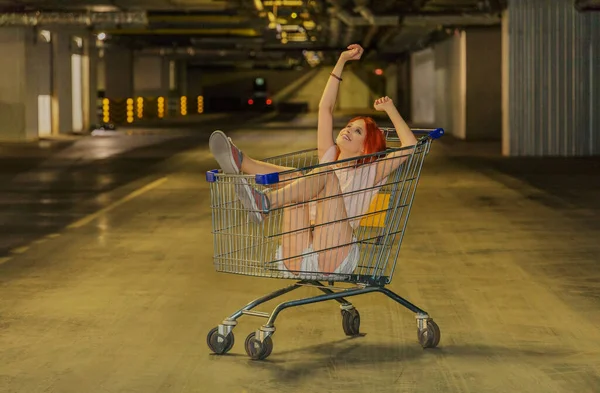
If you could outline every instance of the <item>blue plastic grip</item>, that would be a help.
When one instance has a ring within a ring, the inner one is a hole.
[[[216,175],[218,172],[218,170],[214,169],[216,170],[207,171],[206,174],[206,181],[211,183],[216,181]]]
[[[267,185],[274,184],[279,182],[279,173],[275,172],[276,173],[262,174],[255,175],[256,184]],[[216,169],[212,170],[206,172],[206,181],[211,183],[217,181],[217,175],[220,171]]]
[[[438,128],[432,131],[428,134],[431,139],[437,139],[443,136],[444,134],[445,133],[443,128]]]
[[[256,184],[264,185],[268,185],[277,183],[280,181],[279,178],[279,173],[275,172],[276,173],[263,174],[259,174],[255,175],[255,180]]]

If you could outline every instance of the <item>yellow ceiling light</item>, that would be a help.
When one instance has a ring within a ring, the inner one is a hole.
[[[303,22],[303,27],[307,30],[312,30],[316,27],[316,23],[313,21],[311,20],[307,20]]]
[[[233,24],[242,23],[247,19],[241,16],[227,15],[152,15],[148,17],[149,22],[153,23],[168,22],[191,23],[210,23]]]
[[[261,0],[254,0],[254,4],[257,11],[263,11],[264,8],[262,3]]]
[[[264,6],[271,7],[275,6],[282,7],[302,7],[304,2],[302,1],[304,0],[264,0],[263,3]]]
[[[261,34],[254,29],[248,28],[209,28],[203,29],[198,29],[123,29],[106,31],[112,35],[231,35],[255,37],[261,36]]]
[[[308,38],[306,34],[304,33],[289,33],[286,38],[287,38],[288,41],[297,42],[304,42],[308,40]]]

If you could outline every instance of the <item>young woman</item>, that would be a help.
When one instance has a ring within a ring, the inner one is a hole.
[[[354,117],[339,133],[334,142],[333,133],[333,113],[339,86],[342,81],[342,73],[346,62],[360,59],[363,53],[363,47],[353,43],[340,56],[328,79],[319,105],[318,120],[318,156],[320,164],[332,163],[292,180],[282,178],[284,186],[262,192],[247,184],[240,184],[236,189],[239,198],[255,222],[260,222],[272,209],[283,208],[282,244],[276,255],[281,270],[299,274],[318,273],[351,274],[358,263],[359,252],[354,233],[360,221],[361,216],[367,212],[372,199],[385,183],[389,174],[400,166],[411,152],[409,149],[381,156],[361,157],[386,150],[385,137],[371,117]],[[242,172],[249,174],[281,172],[296,169],[278,166],[253,159],[244,154],[219,130],[210,135],[209,147],[224,172],[235,174]],[[412,132],[395,107],[391,99],[384,97],[374,101],[375,110],[385,111],[394,125],[402,146],[414,146],[417,141]]]

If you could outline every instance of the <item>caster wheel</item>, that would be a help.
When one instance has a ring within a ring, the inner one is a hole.
[[[273,344],[271,336],[267,337],[261,344],[260,340],[256,336],[256,332],[251,332],[247,337],[245,343],[245,348],[246,352],[251,359],[256,360],[263,360],[267,358],[271,353],[273,348]]]
[[[234,336],[232,331],[228,336],[224,337],[218,333],[218,328],[216,327],[209,331],[207,338],[207,344],[210,349],[216,354],[224,354],[228,352],[233,347],[234,343]]]
[[[360,315],[358,311],[354,308],[349,310],[342,310],[342,326],[344,331],[347,336],[356,336],[360,334]]]
[[[441,336],[440,330],[437,324],[431,319],[427,321],[427,327],[422,330],[418,331],[418,340],[423,348],[435,348],[439,343]]]

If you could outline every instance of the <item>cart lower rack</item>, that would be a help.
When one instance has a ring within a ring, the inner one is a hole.
[[[394,128],[384,128],[388,149],[384,152],[347,160],[320,163],[315,148],[270,158],[266,161],[282,169],[278,172],[258,175],[241,174],[235,175],[216,170],[207,173],[211,194],[212,226],[215,268],[218,272],[283,279],[294,279],[295,283],[254,300],[225,319],[208,333],[207,344],[215,354],[226,354],[234,345],[233,329],[242,315],[266,318],[266,323],[246,338],[244,346],[247,353],[254,360],[266,359],[272,352],[276,318],[286,308],[333,300],[340,304],[344,334],[351,336],[359,335],[360,314],[347,298],[374,292],[382,293],[416,314],[418,342],[425,348],[436,347],[440,340],[440,330],[428,313],[386,288],[392,279],[423,164],[433,141],[443,135],[443,129],[412,129],[419,139],[415,146],[400,147]],[[281,303],[270,312],[254,311],[257,306],[302,287],[310,287],[321,291],[320,295]]]

